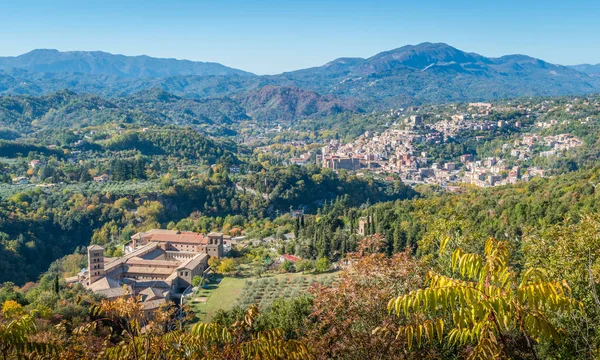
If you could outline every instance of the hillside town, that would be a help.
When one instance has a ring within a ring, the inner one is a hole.
[[[320,166],[336,171],[341,170],[367,172],[378,174],[395,174],[407,184],[434,184],[445,186],[461,183],[465,183],[483,187],[512,184],[521,181],[527,181],[536,176],[545,176],[548,170],[526,163],[537,157],[562,157],[567,150],[583,145],[582,140],[571,134],[565,133],[545,136],[528,131],[540,127],[539,122],[525,130],[522,121],[490,120],[486,117],[494,111],[504,111],[511,110],[504,107],[499,109],[488,103],[470,103],[465,111],[450,115],[426,114],[430,120],[427,124],[422,115],[405,115],[404,109],[393,111],[386,115],[395,121],[380,133],[368,131],[351,142],[343,144],[338,140],[331,140],[321,148],[321,153],[317,160]],[[455,161],[433,162],[426,151],[418,151],[419,148],[440,146],[446,142],[473,140],[480,143],[502,136],[504,130],[516,134],[513,141],[501,144],[498,149],[499,156],[477,157],[473,153],[457,154]],[[522,111],[529,117],[534,118],[547,108],[539,104],[535,109],[519,106],[512,109]],[[558,125],[559,121],[553,120],[549,124]]]

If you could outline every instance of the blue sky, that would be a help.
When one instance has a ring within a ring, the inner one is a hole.
[[[162,1],[144,0],[96,1],[0,0],[0,56],[13,56],[38,48],[55,48],[61,50],[99,50],[130,55],[146,54],[152,56],[216,62],[260,74],[268,74],[320,65],[339,57],[354,56],[367,57],[382,51],[420,42],[445,42],[462,50],[475,52],[488,56],[522,53],[560,64],[600,63],[600,1],[574,0],[569,1],[507,0],[462,1],[458,0],[386,1],[381,0],[361,1],[305,0],[301,1],[231,0]]]

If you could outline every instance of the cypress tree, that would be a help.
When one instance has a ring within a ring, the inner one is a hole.
[[[322,247],[322,256],[325,257],[329,258],[330,254],[330,240],[329,242],[325,233],[325,229],[323,225],[320,232]]]
[[[386,249],[385,247],[386,253],[389,257],[390,256],[393,254],[394,246],[394,242],[393,235],[391,232],[387,232],[385,235],[385,239]]]
[[[318,253],[318,238],[316,222],[313,221],[310,225],[311,231],[312,231],[311,238],[311,243],[310,250],[311,248],[310,254],[311,258],[315,258],[317,253]]]
[[[402,229],[400,223],[401,222],[397,222],[394,230],[393,237],[393,251],[396,253],[400,252],[404,250],[407,244],[406,243],[406,234]]]
[[[55,295],[59,295],[60,288],[59,287],[59,280],[58,275],[56,275],[54,281],[53,288],[53,292],[54,290]]]
[[[299,236],[300,221],[298,217],[297,217],[295,222],[294,225],[294,235],[297,240]]]

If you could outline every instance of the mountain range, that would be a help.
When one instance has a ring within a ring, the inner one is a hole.
[[[227,67],[217,63],[213,63],[148,57],[144,55],[140,56],[131,56],[117,55],[99,51],[75,51],[63,52],[53,49],[38,49],[15,57],[0,57],[0,69],[23,69],[35,72],[52,73],[69,72],[90,74],[111,75],[123,77],[160,77],[180,75],[198,75],[202,76],[213,75],[254,75],[247,72]]]
[[[139,92],[156,88],[181,98],[198,99],[226,99],[243,108],[249,116],[266,119],[292,119],[310,116],[320,116],[343,111],[367,111],[420,103],[492,100],[501,98],[527,96],[551,96],[600,92],[600,76],[595,76],[597,66],[587,65],[569,67],[553,64],[524,55],[510,55],[492,58],[473,53],[465,52],[443,43],[421,43],[379,53],[369,58],[339,58],[321,66],[278,74],[260,76],[218,64],[137,56],[114,55],[103,52],[60,52],[56,50],[36,50],[19,56],[0,58],[0,95],[42,95],[66,89],[78,93],[89,93],[111,98],[127,97]]]

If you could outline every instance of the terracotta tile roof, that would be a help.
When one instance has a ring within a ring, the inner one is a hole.
[[[129,266],[127,269],[126,273],[130,275],[131,274],[139,274],[143,276],[146,275],[150,276],[151,275],[160,275],[167,276],[172,274],[174,270],[173,268],[151,268],[140,266]]]
[[[135,287],[138,288],[145,288],[149,287],[158,288],[169,289],[171,286],[171,282],[167,281],[167,280],[176,278],[177,274],[175,272],[174,274],[168,278],[164,280],[139,280],[135,281]]]
[[[96,292],[100,290],[117,289],[121,288],[121,284],[116,279],[109,277],[104,277],[91,284],[88,288],[95,292]]]
[[[207,262],[208,255],[205,253],[200,253],[187,261],[182,263],[177,269],[188,269],[192,270],[196,268],[199,264],[203,262]]]
[[[137,257],[126,260],[126,264],[132,266],[144,266],[142,267],[157,266],[174,268],[178,267],[181,261],[160,260],[150,260],[144,259]]]
[[[149,242],[166,242],[182,244],[187,244],[202,245],[208,243],[208,239],[204,236],[202,234],[188,231],[165,230],[161,229],[153,229],[146,232],[135,234],[131,238],[142,239]]]
[[[111,299],[127,295],[127,291],[125,289],[119,288],[114,288],[116,289],[112,289],[100,290],[94,292],[97,294],[99,294],[104,296],[109,299]]]
[[[159,244],[157,243],[149,243],[142,247],[136,249],[120,258],[116,258],[112,261],[106,264],[105,265],[105,270],[107,273],[126,262],[129,259],[136,257],[142,256],[153,250],[157,248]]]
[[[164,250],[160,248],[157,248],[145,254],[139,256],[139,258],[147,260],[158,260],[158,258],[163,257],[164,257],[165,253],[165,251]]]
[[[285,254],[281,257],[285,260],[293,262],[297,262],[297,261],[301,260],[301,259],[297,257],[292,255]]]
[[[168,301],[164,298],[160,299],[156,299],[147,301],[145,301],[142,303],[144,310],[148,311],[155,310],[159,308]]]
[[[142,295],[142,301],[147,301],[159,299],[164,299],[165,297],[162,291],[152,287],[149,287],[139,292],[140,295]]]

